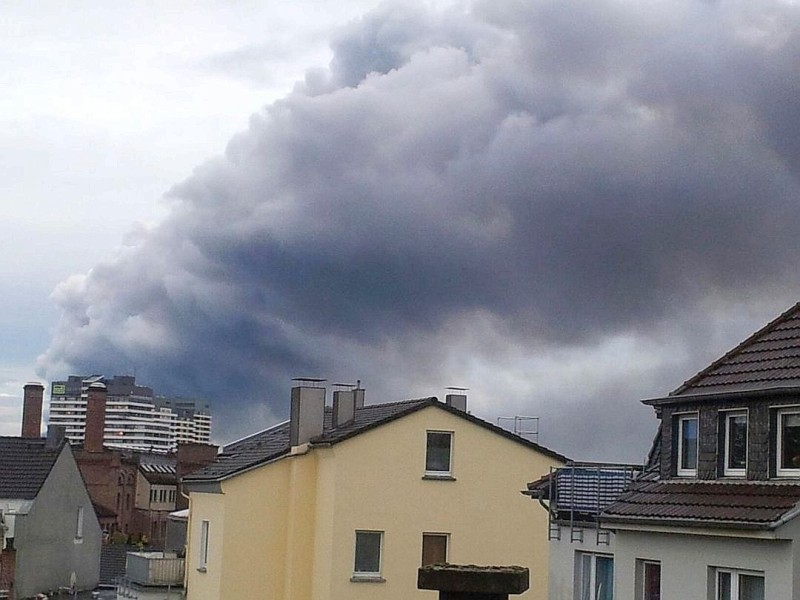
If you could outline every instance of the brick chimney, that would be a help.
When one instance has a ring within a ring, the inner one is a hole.
[[[24,438],[41,438],[41,432],[42,408],[44,386],[36,381],[25,385],[24,390],[22,422],[21,436]]]
[[[290,430],[290,445],[294,447],[304,444],[323,433],[326,389],[321,385],[326,381],[323,379],[297,378],[293,380],[295,384],[291,391]]]
[[[84,444],[84,450],[87,452],[102,452],[103,448],[107,390],[106,385],[98,381],[89,385],[87,395],[86,418]]]

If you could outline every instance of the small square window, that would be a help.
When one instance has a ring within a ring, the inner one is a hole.
[[[425,472],[429,475],[447,476],[451,474],[451,460],[452,440],[453,434],[450,432],[443,432],[429,431],[427,434],[426,457]]]
[[[379,577],[381,568],[381,556],[383,532],[377,531],[356,531],[354,569],[354,577]]]
[[[724,466],[723,473],[727,476],[746,476],[747,452],[747,439],[748,417],[746,412],[732,412],[730,413],[723,413],[724,423],[723,431],[724,435]]]
[[[680,476],[696,476],[697,470],[698,444],[698,419],[696,413],[692,415],[678,416],[678,451],[677,474]]]
[[[423,533],[422,544],[422,551],[421,566],[436,564],[442,564],[447,562],[448,540],[448,534],[438,533]]]

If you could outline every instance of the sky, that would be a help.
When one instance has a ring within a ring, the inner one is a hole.
[[[469,410],[488,420],[517,415],[539,416],[540,443],[581,460],[643,461],[657,428],[656,418],[639,400],[664,395],[800,299],[796,260],[800,244],[800,15],[794,1],[568,0],[325,3],[308,0],[293,3],[52,3],[48,10],[12,2],[0,23],[0,98],[0,172],[3,178],[2,347],[0,354],[0,434],[17,433],[21,387],[28,380],[50,381],[78,373],[133,374],[160,393],[202,396],[214,405],[216,441],[229,441],[287,418],[291,377],[323,377],[332,383],[362,381],[368,403],[442,394],[447,386],[469,387]]]

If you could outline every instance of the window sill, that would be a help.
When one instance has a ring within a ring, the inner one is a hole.
[[[433,474],[427,473],[421,478],[424,480],[448,481],[456,481],[456,478],[449,474]]]
[[[350,579],[351,582],[356,583],[385,583],[386,580],[379,575],[360,575],[354,574]]]
[[[205,567],[199,567],[195,570],[200,573],[205,573],[207,572],[207,568]]]

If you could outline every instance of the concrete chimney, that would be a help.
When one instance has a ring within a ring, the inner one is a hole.
[[[365,390],[361,386],[361,382],[359,379],[354,390],[353,390],[355,402],[355,408],[359,409],[364,407],[365,399]]]
[[[466,394],[467,388],[448,387],[445,399],[445,404],[463,412],[467,412],[467,398]]]
[[[21,437],[25,438],[41,438],[41,432],[42,409],[44,386],[36,381],[25,385],[24,388],[23,407]]]
[[[333,392],[332,427],[335,428],[343,426],[353,422],[355,415],[355,407],[356,398],[354,389],[348,390],[338,390]]]
[[[87,452],[102,452],[103,448],[107,391],[106,385],[98,381],[89,385],[87,395],[86,417],[85,426],[84,449]]]
[[[321,385],[325,380],[319,379],[298,378],[293,380],[296,384],[291,391],[290,430],[290,445],[294,447],[307,443],[313,438],[319,436],[323,433],[326,388]]]

